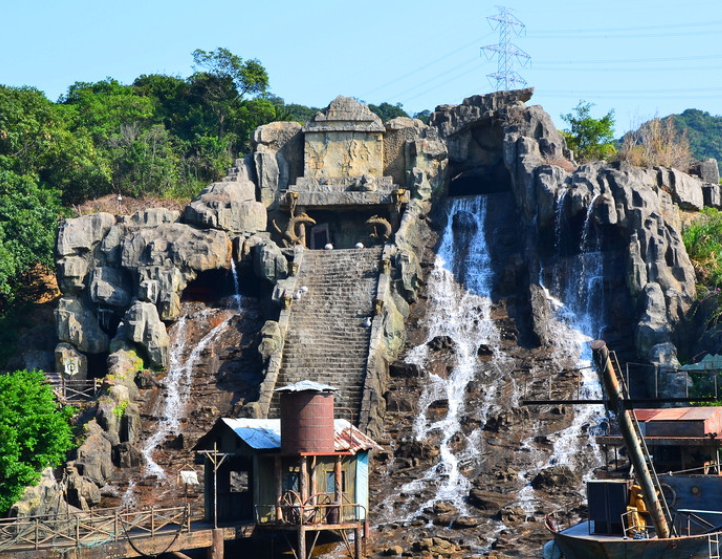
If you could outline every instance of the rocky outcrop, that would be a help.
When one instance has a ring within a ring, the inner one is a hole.
[[[297,177],[303,175],[303,138],[301,132],[301,125],[294,122],[275,122],[257,128],[253,136],[253,145],[254,149],[253,158],[256,166],[261,203],[270,210],[274,210],[277,205],[279,192],[287,189],[289,185],[295,183]]]
[[[466,99],[462,105],[439,107],[431,119],[449,148],[450,165],[462,189],[464,176],[475,176],[485,188],[510,189],[523,218],[520,233],[532,279],[542,265],[543,239],[554,238],[554,229],[560,218],[577,226],[580,237],[587,234],[583,227],[596,227],[596,241],[604,252],[606,262],[624,263],[626,269],[610,272],[611,299],[630,301],[631,308],[612,317],[612,331],[628,332],[631,321],[638,357],[649,358],[649,350],[658,343],[678,342],[677,331],[692,307],[695,297],[695,274],[681,239],[679,210],[696,211],[704,205],[702,181],[675,169],[663,168],[642,169],[623,164],[595,163],[577,167],[562,137],[541,107],[523,105],[530,95],[529,89]],[[540,298],[534,297],[528,300],[534,316],[544,316]],[[493,130],[502,142],[492,142]],[[578,245],[576,250],[589,250]],[[456,181],[451,181],[452,192]]]

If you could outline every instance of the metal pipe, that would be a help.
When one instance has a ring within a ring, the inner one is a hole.
[[[621,432],[632,463],[638,476],[640,485],[644,493],[644,498],[651,516],[658,537],[667,539],[670,535],[670,528],[663,509],[659,501],[643,450],[637,437],[633,424],[632,412],[624,407],[624,395],[610,360],[606,345],[603,340],[596,340],[591,343],[595,363],[602,376],[612,407],[616,412]]]

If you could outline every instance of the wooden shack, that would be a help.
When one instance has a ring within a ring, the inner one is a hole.
[[[261,528],[298,531],[299,556],[305,557],[305,534],[310,531],[335,530],[344,536],[347,530],[356,530],[356,555],[361,554],[360,547],[367,531],[369,470],[368,466],[369,452],[381,447],[346,420],[333,418],[333,389],[325,385],[306,381],[281,389],[281,419],[246,419],[220,418],[206,435],[199,440],[194,449],[204,456],[206,519],[215,523],[240,522],[254,523]]]

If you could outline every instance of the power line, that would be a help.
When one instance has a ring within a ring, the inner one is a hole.
[[[477,37],[471,42],[463,45],[454,50],[431,61],[413,70],[390,81],[376,87],[359,96],[364,99],[370,94],[394,84],[404,79],[412,76],[428,68],[429,67],[442,61],[477,43],[481,39],[485,38],[493,34],[491,32]]]
[[[611,63],[615,64],[636,63],[665,62],[681,61],[704,60],[711,60],[722,59],[722,55],[700,55],[696,56],[672,57],[641,58],[631,59],[597,59],[560,61],[562,60],[538,60],[536,64],[545,64],[549,63],[558,64],[604,64]]]
[[[722,25],[722,21],[699,22],[689,23],[685,24],[681,23],[657,25],[605,28],[569,29],[570,28],[534,31],[529,35],[535,37],[541,37],[551,35],[556,36],[565,35],[610,33],[631,33],[639,31],[673,29],[679,29],[691,27],[705,27]]]
[[[488,74],[487,77],[492,78],[496,81],[496,90],[508,90],[512,87],[524,86],[528,83],[514,70],[514,59],[519,60],[524,65],[529,61],[531,57],[511,42],[511,34],[518,36],[525,30],[525,25],[517,18],[511,14],[511,10],[505,7],[497,6],[499,13],[493,16],[488,16],[487,19],[491,22],[492,28],[499,30],[499,43],[480,47],[483,54],[485,50],[489,59],[496,52],[498,69],[496,73]]]

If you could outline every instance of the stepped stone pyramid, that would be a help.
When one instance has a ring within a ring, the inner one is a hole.
[[[284,348],[281,368],[276,386],[278,388],[304,380],[310,380],[327,384],[339,389],[335,396],[336,417],[346,417],[354,422],[358,420],[366,375],[371,329],[368,319],[374,315],[373,300],[377,293],[382,247],[360,249],[306,251],[298,274],[298,285],[307,288],[300,298],[293,300]],[[274,394],[268,417],[279,417],[278,395]]]

